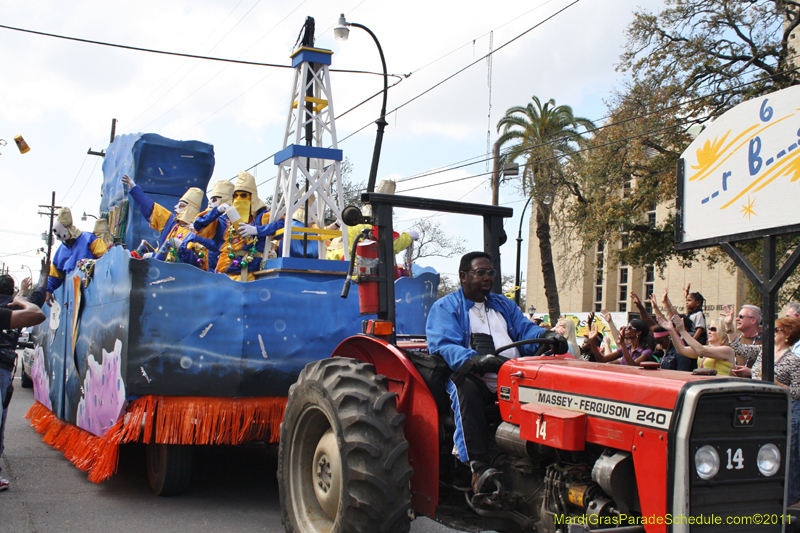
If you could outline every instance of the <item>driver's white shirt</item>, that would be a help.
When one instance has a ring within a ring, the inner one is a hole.
[[[482,333],[491,335],[495,347],[501,347],[512,343],[513,341],[508,334],[508,329],[507,324],[502,314],[485,306],[485,302],[471,306],[469,311],[470,327],[470,333]],[[497,374],[493,373],[488,373],[481,377],[491,392],[497,392]],[[516,348],[512,348],[500,353],[504,356],[510,358],[515,358],[519,357],[519,353]],[[478,307],[480,307],[480,316],[479,311]]]

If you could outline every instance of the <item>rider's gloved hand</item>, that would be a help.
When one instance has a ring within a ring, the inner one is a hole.
[[[240,222],[238,226],[238,230],[241,236],[249,236],[253,237],[257,236],[257,228],[253,225]]]
[[[553,354],[560,355],[569,353],[569,346],[566,339],[561,335],[551,330],[547,330],[540,338],[547,338],[552,339],[555,341],[550,350]]]
[[[482,376],[487,373],[497,373],[501,367],[508,359],[504,357],[489,354],[487,355],[477,355],[472,357],[472,371]]]

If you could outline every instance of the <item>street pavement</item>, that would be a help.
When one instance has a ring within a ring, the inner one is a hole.
[[[0,533],[60,533],[68,531],[87,533],[111,533],[155,531],[161,533],[196,531],[219,533],[258,532],[283,532],[276,477],[277,447],[261,444],[221,447],[196,447],[192,483],[188,492],[180,496],[165,498],[154,495],[148,486],[144,445],[128,444],[121,446],[118,473],[99,485],[92,483],[57,451],[45,445],[23,416],[34,402],[32,389],[22,389],[18,375],[14,379],[15,390],[9,409],[5,438],[5,451],[0,459],[1,475],[10,481],[10,489],[0,493]],[[412,533],[442,533],[454,531],[426,518],[419,518],[412,523]]]

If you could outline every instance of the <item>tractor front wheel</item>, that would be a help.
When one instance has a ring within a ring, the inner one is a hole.
[[[397,412],[395,394],[387,390],[387,378],[376,374],[374,366],[357,360],[338,357],[309,363],[301,373],[296,384],[291,387],[280,435],[278,476],[282,519],[288,533],[404,533],[410,530],[410,498],[409,481],[413,471],[408,463],[408,444],[403,434],[404,415]]]

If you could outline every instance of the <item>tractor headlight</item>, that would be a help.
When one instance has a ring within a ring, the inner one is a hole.
[[[766,444],[760,448],[757,457],[757,462],[758,468],[762,475],[769,477],[777,473],[780,467],[781,461],[781,454],[777,446],[773,444]]]
[[[695,465],[698,476],[702,479],[707,480],[712,478],[718,473],[720,465],[720,458],[717,451],[713,446],[705,445],[698,449],[695,454]]]

